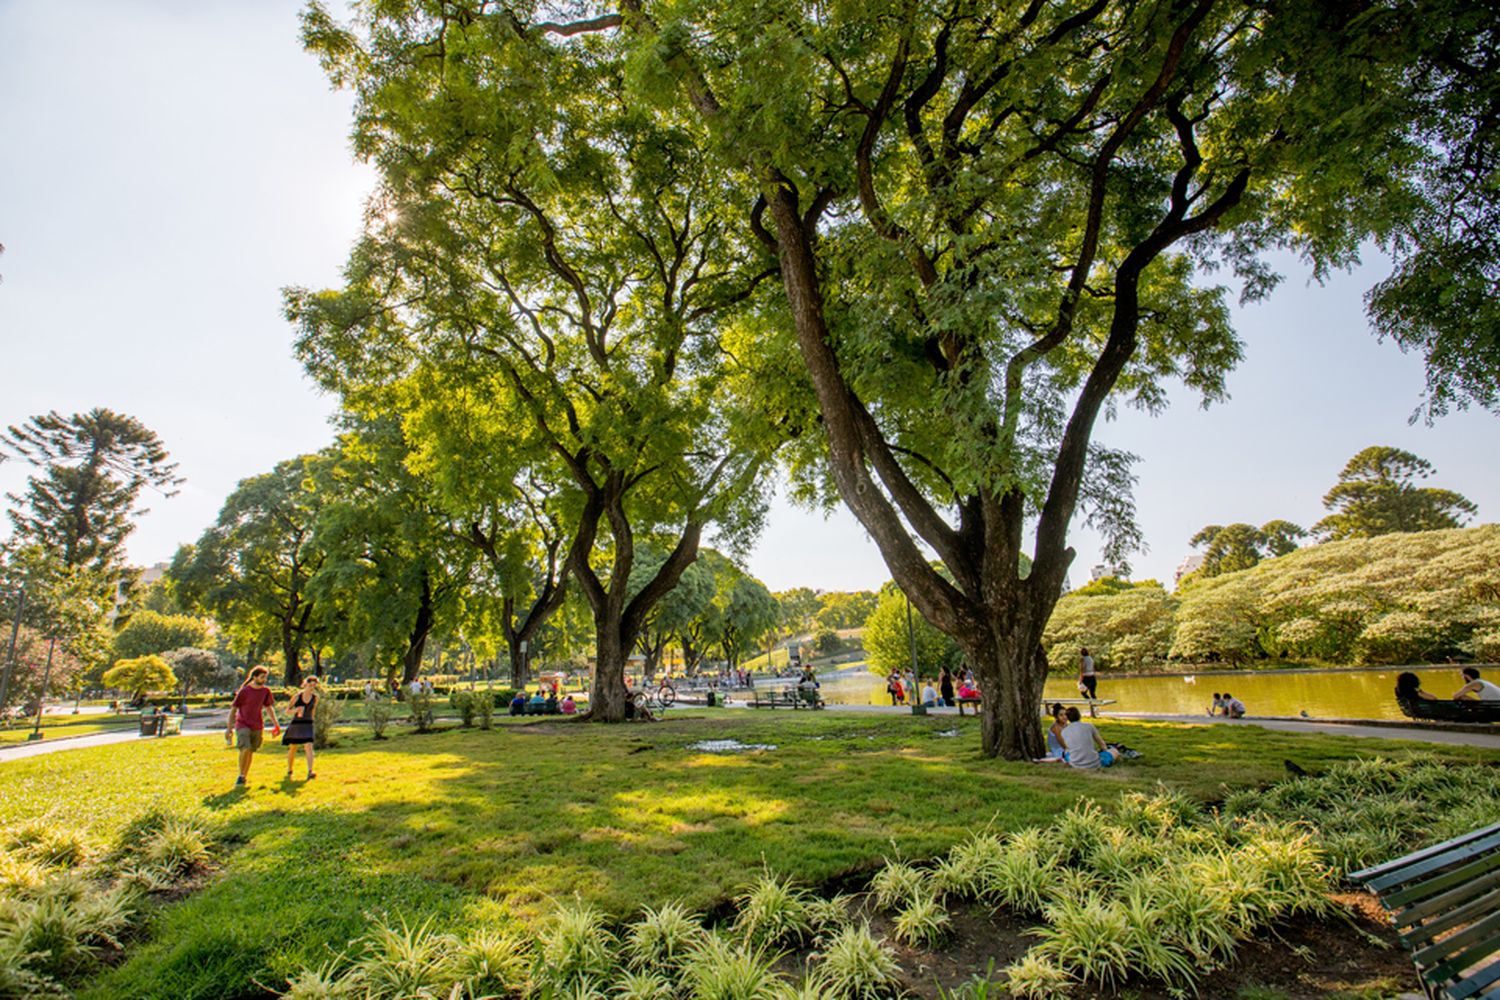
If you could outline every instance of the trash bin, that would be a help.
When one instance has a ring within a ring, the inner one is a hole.
[[[142,714],[139,719],[139,734],[143,737],[160,735],[163,717],[155,714]]]

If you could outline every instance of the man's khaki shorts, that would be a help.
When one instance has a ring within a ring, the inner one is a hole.
[[[264,729],[251,729],[247,727],[237,727],[235,731],[236,741],[236,749],[258,751],[263,743]]]

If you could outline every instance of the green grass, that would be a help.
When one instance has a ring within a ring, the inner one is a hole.
[[[93,715],[44,716],[42,723],[43,738],[48,739],[86,735],[101,732],[116,731],[133,728],[137,724],[135,715]],[[0,746],[25,742],[33,731],[35,719],[25,721],[17,720],[12,722],[9,727],[0,729]]]
[[[509,719],[493,731],[457,730],[422,735],[394,726],[392,739],[375,743],[362,729],[341,729],[341,746],[320,756],[316,781],[283,784],[280,746],[258,757],[248,792],[233,792],[234,757],[217,738],[196,736],[85,749],[0,764],[0,825],[52,814],[108,839],[153,805],[202,810],[214,820],[216,838],[229,847],[221,873],[200,891],[160,911],[129,961],[80,990],[81,997],[222,997],[256,993],[256,982],[278,988],[288,974],[324,962],[381,917],[452,928],[479,916],[534,924],[553,898],[577,895],[617,920],[671,900],[710,913],[765,869],[812,884],[877,868],[896,844],[902,858],[935,858],[986,825],[1006,830],[1047,823],[1080,797],[1116,798],[1120,791],[1166,785],[1204,801],[1219,801],[1233,788],[1262,785],[1282,777],[1286,757],[1311,770],[1348,757],[1409,754],[1411,744],[1220,727],[1105,721],[1100,731],[1141,749],[1145,759],[1098,774],[980,758],[976,720],[825,713],[760,715],[723,710],[676,712],[663,724],[619,726]],[[706,737],[776,744],[775,752],[721,756],[690,751],[686,744]],[[1440,751],[1446,760],[1497,761],[1500,754],[1456,747]]]

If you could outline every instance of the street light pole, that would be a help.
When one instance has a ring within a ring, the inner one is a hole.
[[[47,688],[50,682],[50,670],[52,665],[56,642],[55,636],[49,639],[48,653],[44,672],[44,676],[38,696],[38,706],[34,732],[28,738],[28,742],[43,739],[40,732]]]
[[[919,688],[920,680],[918,669],[917,652],[913,623],[913,618],[910,600],[903,592],[903,596],[905,600],[911,663],[912,667],[912,690],[910,694],[912,715],[926,715],[926,708],[921,703]]]
[[[18,590],[16,609],[13,617],[12,628],[6,665],[3,676],[0,680],[0,713],[4,713],[4,708],[7,703],[8,692],[14,667],[19,628],[24,611],[26,595],[25,587],[23,586]]]

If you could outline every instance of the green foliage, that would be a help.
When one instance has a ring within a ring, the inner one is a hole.
[[[1397,532],[1415,532],[1457,528],[1478,508],[1464,496],[1450,490],[1418,486],[1414,480],[1424,479],[1434,471],[1430,463],[1404,450],[1387,446],[1371,446],[1355,454],[1340,472],[1338,481],[1323,498],[1324,506],[1332,512],[1313,527],[1314,531],[1331,540],[1372,537]]]
[[[1477,655],[1500,631],[1500,526],[1406,533],[1326,543],[1258,564],[1248,571],[1200,581],[1184,591],[1178,608],[1171,655],[1174,659],[1243,662],[1267,655],[1330,662],[1402,663],[1455,654]]]
[[[1226,526],[1210,525],[1200,530],[1190,541],[1193,546],[1204,548],[1204,563],[1197,573],[1206,578],[1250,568],[1263,559],[1287,554],[1297,548],[1299,541],[1308,535],[1307,531],[1294,523],[1283,520],[1273,520],[1258,528],[1240,522]]]
[[[466,728],[472,727],[480,706],[480,702],[488,700],[493,706],[493,701],[489,697],[487,692],[481,696],[469,691],[454,689],[449,696],[450,706],[459,713],[462,726]]]
[[[962,654],[954,640],[930,624],[915,607],[911,608],[909,619],[906,598],[897,587],[889,585],[882,589],[874,609],[865,623],[864,646],[869,664],[875,672],[884,674],[894,670],[909,670],[912,658],[910,636],[915,634],[917,663],[923,676],[935,676],[942,666],[956,667],[962,662]]]
[[[929,877],[926,873],[906,863],[897,861],[887,861],[876,873],[870,884],[870,890],[875,906],[882,911],[892,912],[905,908],[922,890]]]
[[[366,716],[375,739],[383,739],[385,731],[394,715],[394,707],[391,701],[383,697],[378,697],[369,701],[366,708]]]
[[[924,886],[906,900],[894,918],[894,931],[897,938],[912,947],[921,947],[931,950],[936,949],[947,938],[950,928],[950,918],[931,886]]]
[[[434,696],[423,692],[407,692],[406,699],[410,720],[418,732],[424,733],[430,731],[434,723],[434,715],[435,701]]]
[[[891,950],[873,935],[867,922],[845,925],[832,938],[821,952],[818,972],[827,991],[825,995],[842,1000],[876,1000],[889,995],[897,986],[900,968]]]
[[[815,626],[837,631],[862,627],[877,606],[877,595],[869,591],[850,592],[824,592],[816,595],[817,608],[812,617]]]
[[[594,906],[580,901],[560,904],[538,933],[538,950],[544,964],[542,974],[547,981],[559,988],[603,979],[616,967],[617,940],[605,925],[604,914]]]
[[[116,658],[131,658],[153,654],[159,654],[186,647],[202,647],[208,643],[208,629],[204,620],[188,615],[173,615],[144,610],[133,613],[115,637],[114,646]]]
[[[1093,581],[1089,586],[1063,596],[1058,602],[1047,624],[1044,637],[1052,670],[1063,671],[1077,669],[1079,648],[1088,648],[1098,667],[1105,669],[1131,669],[1165,660],[1171,648],[1175,629],[1176,602],[1155,580],[1135,583],[1106,578],[1115,582],[1106,588],[1090,589],[1104,581]]]
[[[105,686],[142,695],[148,691],[170,690],[177,685],[177,679],[168,663],[161,656],[149,655],[119,661],[103,675]]]
[[[35,417],[0,434],[0,449],[30,464],[40,474],[29,476],[25,495],[7,495],[14,505],[9,512],[16,540],[23,544],[36,544],[58,554],[64,566],[119,571],[123,563],[123,544],[133,528],[139,494],[147,486],[166,492],[182,482],[160,438],[136,419],[101,407],[66,417],[56,411]]]
[[[701,942],[705,932],[700,918],[679,903],[669,902],[655,909],[647,908],[631,926],[626,936],[628,962],[637,969],[648,971],[656,969],[679,970],[693,947]]]
[[[314,733],[314,745],[316,749],[323,749],[331,745],[334,730],[345,709],[345,702],[325,694],[317,699],[313,710]]]
[[[212,651],[194,648],[173,648],[163,656],[182,686],[184,697],[196,689],[208,687],[232,687],[237,679],[237,670],[225,663]]]
[[[748,944],[736,943],[713,933],[697,945],[688,959],[683,978],[687,994],[699,1000],[779,1000],[786,983],[774,967],[774,957]]]
[[[806,890],[796,886],[790,878],[781,879],[766,871],[736,899],[737,914],[734,929],[756,948],[799,943],[807,937],[812,929],[807,907],[810,896]]]

